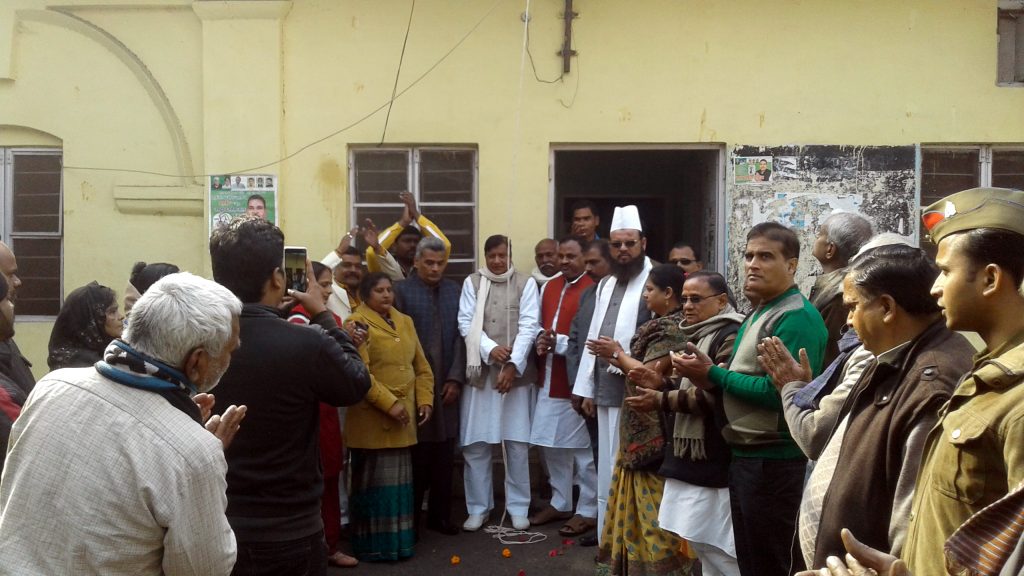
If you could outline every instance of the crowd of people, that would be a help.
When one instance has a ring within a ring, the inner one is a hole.
[[[820,222],[812,253],[822,267],[807,297],[798,288],[799,239],[795,231],[772,221],[745,230],[741,298],[719,273],[706,270],[694,245],[675,243],[662,264],[650,257],[640,212],[632,205],[616,207],[605,238],[596,206],[585,201],[573,206],[569,235],[536,242],[531,273],[514,268],[511,237],[493,234],[483,243],[484,266],[458,283],[444,275],[452,244],[406,192],[402,217],[381,233],[370,220],[352,228],[320,262],[308,262],[304,292],[287,286],[283,270],[284,234],[267,220],[246,215],[215,231],[210,241],[212,282],[165,263],[135,265],[120,307],[115,291],[94,282],[68,293],[54,325],[48,348],[49,373],[37,382],[13,337],[19,279],[15,254],[0,243],[0,442],[0,574],[211,574],[324,575],[326,567],[411,558],[422,529],[454,536],[494,521],[519,532],[558,521],[558,533],[595,548],[597,575],[1022,574],[1024,565],[1024,191],[988,188],[962,191],[923,209],[923,228],[937,247],[936,258],[854,213],[836,212]],[[463,461],[464,521],[454,522],[453,471]],[[494,472],[499,453],[503,470],[502,511],[496,511]],[[530,475],[530,453],[535,447],[543,473]],[[977,333],[980,351],[961,332]]]

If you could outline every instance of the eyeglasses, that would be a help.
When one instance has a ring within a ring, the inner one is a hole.
[[[679,258],[677,259],[671,259],[667,262],[674,265],[688,266],[698,261],[687,258]]]
[[[691,303],[694,305],[698,305],[703,301],[712,298],[725,293],[724,292],[708,296],[701,296],[697,295],[693,296],[681,296],[680,301],[684,306]]]
[[[631,249],[638,244],[639,244],[639,240],[628,240],[626,241],[615,241],[609,242],[610,246],[618,250],[624,247],[627,249]]]

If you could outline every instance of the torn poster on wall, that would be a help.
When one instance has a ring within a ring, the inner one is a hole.
[[[861,214],[872,222],[877,232],[895,232],[912,240],[917,239],[915,146],[869,147],[810,145],[771,147],[737,146],[733,151],[733,168],[727,194],[727,278],[735,290],[740,288],[746,232],[756,223],[775,221],[795,229],[801,241],[801,254],[797,280],[804,293],[808,291],[821,267],[812,255],[813,243],[821,223],[833,212],[846,211]]]

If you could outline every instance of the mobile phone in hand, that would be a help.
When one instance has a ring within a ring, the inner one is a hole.
[[[300,292],[305,292],[308,285],[308,281],[306,274],[307,248],[303,247],[286,246],[284,258],[284,271],[286,278],[286,285],[288,289]]]

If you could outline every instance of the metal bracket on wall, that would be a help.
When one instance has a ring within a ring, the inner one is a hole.
[[[564,25],[564,31],[563,48],[557,53],[562,57],[563,63],[563,74],[569,74],[571,67],[571,58],[576,55],[576,51],[572,50],[572,22],[579,14],[573,11],[573,0],[565,0],[565,7],[563,15]]]

